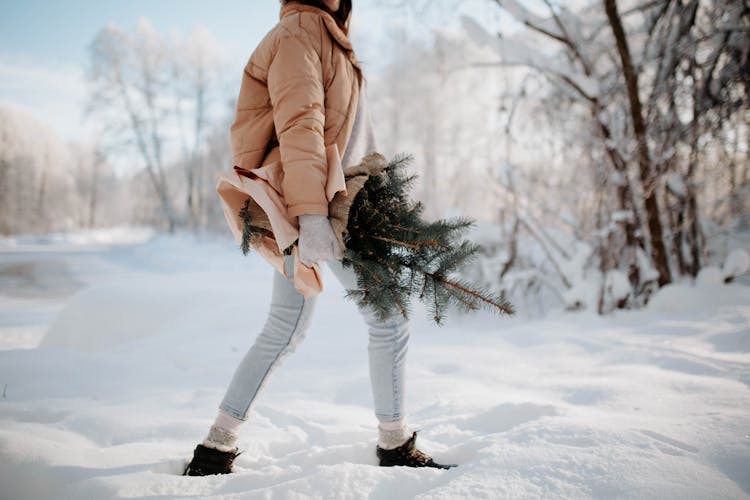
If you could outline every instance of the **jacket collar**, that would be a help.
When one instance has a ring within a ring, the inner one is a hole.
[[[323,20],[329,32],[338,43],[346,50],[353,50],[351,43],[347,36],[349,32],[341,29],[334,18],[326,11],[317,7],[290,1],[281,7],[280,15],[280,19],[297,12],[305,11],[317,13]]]

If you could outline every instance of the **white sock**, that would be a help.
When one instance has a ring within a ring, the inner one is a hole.
[[[378,428],[379,433],[378,446],[384,449],[393,449],[398,447],[405,443],[410,437],[403,420],[397,420],[399,421],[387,422],[380,422]]]
[[[203,442],[204,446],[226,452],[235,451],[235,446],[238,436],[239,428],[245,421],[236,418],[220,409],[214,423],[211,427],[207,436]]]

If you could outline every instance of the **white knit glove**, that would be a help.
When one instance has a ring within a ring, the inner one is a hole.
[[[338,260],[342,259],[343,253],[336,238],[329,220],[327,216],[312,214],[305,214],[298,216],[300,229],[298,248],[300,261],[307,266],[310,267],[316,262],[333,259]]]

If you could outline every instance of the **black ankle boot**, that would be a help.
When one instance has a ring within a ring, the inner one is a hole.
[[[376,448],[376,452],[380,462],[380,466],[398,466],[421,467],[428,467],[446,469],[457,466],[456,464],[445,465],[434,462],[432,458],[416,448],[415,444],[417,432],[414,432],[412,436],[402,445],[394,449],[384,449],[378,446]]]
[[[203,444],[198,444],[194,451],[194,455],[191,461],[186,468],[183,475],[188,476],[200,476],[218,474],[226,474],[231,473],[233,461],[240,453],[236,447],[233,451],[226,452],[204,446]]]

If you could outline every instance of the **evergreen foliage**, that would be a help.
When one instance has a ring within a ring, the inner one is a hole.
[[[474,222],[463,217],[426,223],[422,218],[423,204],[409,200],[408,193],[416,177],[403,172],[413,157],[401,154],[390,161],[382,174],[370,177],[357,195],[351,207],[345,239],[346,250],[341,264],[354,267],[358,280],[358,290],[347,290],[347,297],[356,299],[359,304],[372,306],[379,317],[384,319],[395,311],[408,318],[411,308],[411,299],[415,296],[425,304],[434,322],[441,325],[448,304],[453,304],[464,310],[470,311],[482,308],[505,314],[513,314],[513,309],[502,294],[498,296],[483,288],[479,288],[453,275],[478,252],[479,246],[459,238]]]

